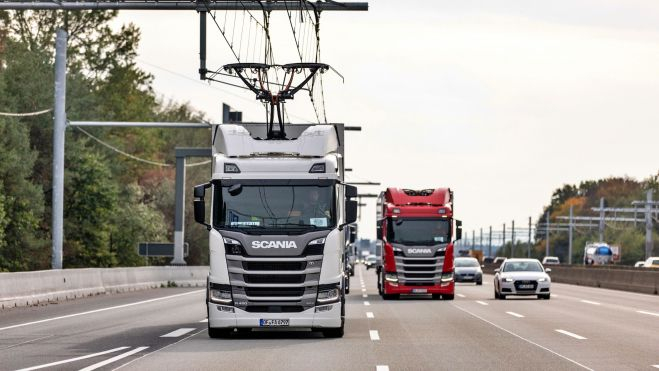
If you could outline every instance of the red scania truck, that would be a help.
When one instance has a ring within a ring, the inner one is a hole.
[[[399,298],[400,294],[432,294],[433,299],[453,300],[454,296],[454,249],[453,242],[461,238],[462,229],[461,222],[453,219],[453,192],[447,188],[417,190],[393,188],[388,188],[380,194],[377,201],[377,237],[382,247],[381,263],[377,268],[379,293],[386,300]]]

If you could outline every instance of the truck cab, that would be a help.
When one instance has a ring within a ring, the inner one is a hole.
[[[343,183],[343,159],[339,149],[339,136],[337,128],[331,125],[308,125],[293,139],[262,139],[242,125],[223,124],[213,128],[212,174],[210,182],[194,187],[195,220],[206,226],[209,234],[210,268],[207,283],[208,328],[210,337],[226,337],[235,331],[269,327],[306,328],[321,331],[327,337],[343,337],[345,309],[345,257],[346,235],[344,228],[357,219],[356,188]],[[210,219],[206,216],[205,203],[210,194]]]
[[[377,238],[382,247],[382,264],[377,268],[378,276],[378,289],[384,299],[396,299],[402,294],[431,294],[434,299],[452,300],[454,296],[454,250],[453,241],[461,238],[461,222],[453,220],[453,192],[447,188],[417,190],[389,188],[378,196],[377,209]]]

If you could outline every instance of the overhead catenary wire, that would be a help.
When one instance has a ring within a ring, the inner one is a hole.
[[[52,111],[53,109],[54,108],[50,108],[39,111],[33,112],[20,113],[0,112],[0,116],[13,117],[25,117],[36,116],[44,114]]]

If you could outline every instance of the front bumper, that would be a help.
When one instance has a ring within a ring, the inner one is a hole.
[[[455,274],[454,277],[455,282],[481,282],[482,280],[482,274],[480,273],[476,273],[478,274],[466,275]]]
[[[384,282],[385,290],[386,294],[449,294],[454,294],[455,285],[452,280],[448,285],[444,286],[439,285],[419,286],[409,286],[401,284],[393,285],[389,282]],[[424,290],[426,292],[419,292]]]
[[[516,288],[515,281],[511,282],[506,282],[500,281],[500,293],[504,295],[545,295],[550,293],[551,281],[537,282],[536,288],[527,290],[527,289],[522,290]]]
[[[332,306],[330,310],[316,312],[316,308],[325,307],[328,305],[317,306],[301,312],[287,313],[249,312],[234,307],[226,306],[213,303],[208,303],[209,314],[208,319],[209,327],[216,328],[260,328],[260,319],[288,319],[290,322],[288,328],[337,328],[341,326],[341,302],[327,304]],[[228,312],[227,309],[233,309],[233,312]]]

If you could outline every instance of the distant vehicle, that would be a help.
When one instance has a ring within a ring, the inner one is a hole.
[[[645,261],[637,261],[634,265],[635,268],[643,268],[644,266]]]
[[[551,280],[548,274],[552,270],[548,268],[545,269],[537,259],[506,259],[499,269],[495,269],[494,286],[494,293],[495,299],[505,299],[510,295],[523,295],[525,296],[536,295],[538,299],[550,299],[550,292]]]
[[[645,261],[643,267],[646,268],[659,268],[659,257],[651,257]]]
[[[454,261],[455,271],[455,282],[474,282],[478,285],[482,285],[482,274],[481,266],[476,258],[470,257],[456,257]]]
[[[507,258],[505,257],[495,257],[493,261],[493,264],[500,264],[504,262]]]
[[[613,261],[613,251],[608,244],[601,242],[597,243],[588,243],[584,248],[584,265],[602,265],[611,264]]]
[[[494,258],[492,257],[486,257],[483,259],[483,263],[485,264],[489,264],[494,262]]]
[[[458,251],[458,256],[461,257],[471,257],[476,258],[479,262],[483,261],[483,251],[481,250],[472,249],[466,250],[463,249]]]
[[[365,260],[366,269],[368,270],[369,269],[375,267],[376,261],[377,261],[377,257],[374,255],[368,255]]]
[[[560,263],[559,257],[547,256],[543,258],[542,263],[544,265],[559,265]]]

